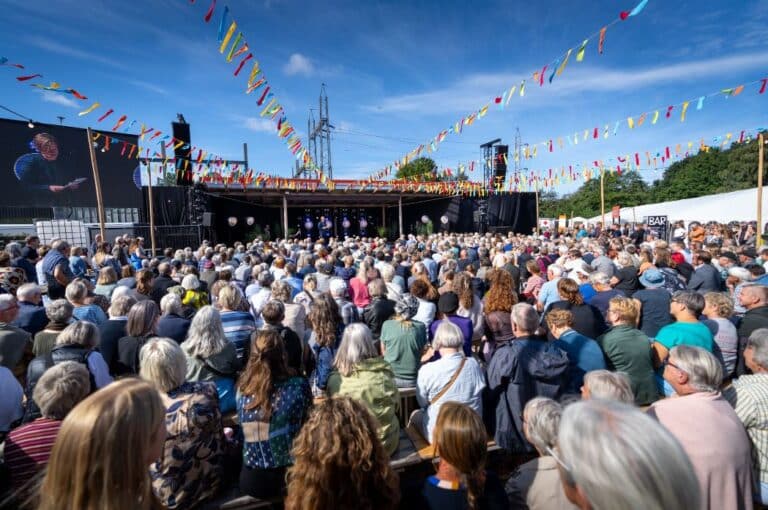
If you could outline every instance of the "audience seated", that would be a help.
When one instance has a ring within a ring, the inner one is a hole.
[[[127,378],[113,383],[85,399],[69,413],[62,423],[51,453],[47,469],[39,493],[38,509],[45,510],[108,508],[146,510],[163,508],[153,493],[148,466],[161,457],[166,434],[165,421],[165,408],[158,392],[150,383],[134,378]]]
[[[590,400],[572,404],[566,407],[561,418],[556,448],[548,448],[548,452],[557,462],[563,489],[568,500],[581,509],[591,508],[595,510],[652,508],[665,509],[702,508],[697,476],[680,443],[663,427],[640,411],[622,403],[606,400]],[[719,508],[736,508],[731,505]]]
[[[32,357],[32,339],[29,333],[21,329],[11,325],[18,313],[18,306],[16,298],[10,294],[0,294],[0,365],[10,369],[17,378],[22,381],[27,369],[27,365]]]
[[[83,364],[73,361],[64,361],[46,370],[40,378],[33,390],[32,398],[40,410],[40,417],[11,431],[6,440],[4,451],[5,464],[11,475],[11,480],[15,491],[21,491],[46,465],[62,421],[73,408],[91,392],[90,374]],[[26,491],[17,495],[17,500],[26,498]]]
[[[208,382],[185,382],[187,363],[184,353],[176,342],[169,338],[156,337],[147,341],[140,349],[140,376],[156,388],[166,409],[165,422],[166,432],[162,454],[149,466],[153,491],[164,506],[170,509],[189,508],[215,495],[220,487],[226,441],[224,436],[215,384]]]
[[[112,382],[108,367],[102,356],[97,349],[100,341],[99,332],[95,325],[86,321],[76,321],[71,324],[58,335],[55,346],[49,354],[36,357],[29,365],[26,380],[26,387],[25,392],[27,398],[24,421],[28,422],[40,416],[40,411],[33,398],[35,386],[44,373],[51,367],[66,361],[74,361],[83,365],[88,369],[90,381],[90,391],[94,392]]]
[[[237,412],[244,436],[243,463],[240,475],[240,491],[255,497],[266,498],[281,495],[284,491],[286,469],[292,464],[291,449],[294,440],[307,418],[312,401],[311,389],[306,379],[297,375],[286,363],[286,355],[282,340],[277,332],[272,330],[261,330],[255,333],[247,364],[238,381]]]
[[[418,299],[406,294],[395,305],[395,317],[382,323],[380,348],[384,358],[392,367],[395,377],[395,382],[398,387],[414,387],[416,383],[416,377],[419,369],[420,359],[426,345],[427,340],[426,329],[424,324],[414,319],[419,307]]]
[[[525,406],[523,413],[523,429],[525,437],[536,449],[538,457],[520,466],[512,473],[505,487],[511,508],[526,508],[530,510],[573,509],[578,508],[568,501],[562,489],[557,462],[549,453],[556,448],[558,431],[563,409],[560,404],[551,399],[543,397],[537,397],[530,400]]]
[[[32,348],[32,353],[36,356],[41,356],[49,353],[55,345],[57,336],[68,326],[72,319],[73,306],[65,299],[58,299],[49,303],[45,308],[46,315],[49,322],[34,337],[34,342]]]
[[[184,316],[183,307],[181,299],[177,294],[169,293],[162,297],[160,301],[160,305],[161,315],[157,322],[156,331],[157,335],[162,337],[171,338],[179,344],[185,341],[188,331],[190,327],[191,321]]]
[[[539,320],[538,315],[533,307],[526,303],[518,303],[512,309],[512,325],[515,339],[498,347],[487,367],[488,390],[485,420],[489,430],[493,430],[496,443],[503,448],[511,452],[530,452],[534,448],[524,439],[521,416],[525,403],[536,396],[542,396],[557,399],[562,395],[566,386],[569,361],[566,353],[544,338],[535,335]]]
[[[73,313],[73,318],[77,320],[89,321],[97,326],[106,321],[107,317],[103,310],[98,306],[94,304],[89,304],[85,301],[88,295],[88,288],[83,282],[76,280],[67,285],[65,293],[67,300],[71,303],[74,308]]]
[[[720,392],[723,375],[721,363],[706,349],[683,344],[672,348],[664,362],[664,378],[672,387],[677,397],[658,401],[651,406],[648,413],[662,424],[680,443],[690,459],[700,483],[701,507],[714,509],[729,508],[752,508],[752,467],[750,443],[742,422]]]
[[[422,366],[418,373],[416,397],[421,409],[414,411],[410,418],[410,423],[431,443],[433,439],[433,433],[441,406],[447,402],[457,402],[469,405],[481,417],[483,413],[482,392],[486,385],[483,372],[478,362],[473,357],[465,355],[462,349],[464,342],[463,332],[453,323],[445,321],[437,328],[431,349],[441,354],[439,358]],[[425,358],[430,355],[428,351]]]
[[[260,330],[274,330],[281,336],[286,353],[288,366],[292,369],[299,375],[303,375],[302,361],[303,345],[298,335],[292,330],[283,324],[285,313],[284,305],[280,301],[270,300],[264,307],[262,311],[262,316],[265,323]]]
[[[380,341],[381,331],[384,323],[395,315],[395,307],[396,303],[387,297],[387,291],[385,282],[381,279],[376,279],[368,282],[368,291],[371,297],[371,303],[363,309],[362,320],[368,327],[371,331],[372,337],[376,345],[380,345]]]
[[[139,373],[139,353],[141,348],[148,340],[156,335],[156,328],[159,315],[157,304],[150,300],[142,300],[133,305],[128,313],[126,325],[126,335],[118,340],[117,347],[116,375],[135,375]]]
[[[217,302],[223,329],[227,340],[235,345],[238,354],[238,358],[242,360],[247,360],[251,335],[256,330],[256,325],[252,315],[249,313],[241,310],[241,305],[242,301],[241,292],[231,284],[225,284],[223,288],[220,290]]]
[[[490,509],[500,509],[508,507],[507,497],[501,484],[496,475],[485,470],[488,437],[480,415],[467,405],[455,402],[446,402],[440,409],[434,431],[435,452],[439,459],[436,475],[430,477],[425,481],[422,491],[423,504],[418,507],[433,510],[441,510],[449,508]]]
[[[192,320],[186,341],[181,345],[187,359],[186,381],[193,382],[212,381],[216,383],[220,409],[223,414],[233,411],[235,407],[235,380],[242,363],[238,360],[235,346],[226,339],[218,311],[212,305],[206,305],[197,312]]]
[[[623,372],[628,376],[636,404],[641,406],[650,404],[658,399],[658,391],[654,376],[654,371],[651,347],[651,342],[644,332],[636,328],[638,320],[638,309],[637,302],[629,298],[617,297],[610,300],[607,317],[612,328],[597,339],[605,355],[608,368],[615,371]]]
[[[304,364],[315,397],[325,397],[327,382],[333,367],[333,360],[337,351],[343,330],[344,325],[335,300],[328,294],[321,294],[315,300],[308,317],[312,331],[307,343],[304,356]]]
[[[26,331],[34,337],[40,331],[45,327],[48,321],[44,307],[41,305],[42,297],[40,287],[33,283],[29,283],[20,286],[17,290],[16,296],[19,308],[17,316],[12,325]]]
[[[749,338],[744,354],[746,365],[751,372],[733,380],[732,385],[724,390],[723,395],[734,408],[736,414],[746,429],[751,444],[754,482],[755,487],[759,488],[755,493],[755,501],[763,505],[768,504],[768,440],[768,382],[768,329],[761,328],[753,331]]]
[[[345,328],[341,343],[334,359],[334,369],[328,380],[328,396],[345,395],[353,398],[364,404],[372,414],[378,423],[378,433],[387,455],[392,455],[398,447],[400,430],[397,413],[399,402],[399,394],[391,367],[380,355],[373,343],[372,334],[368,327],[361,323],[352,323]]]
[[[284,317],[281,322],[283,326],[295,332],[302,344],[303,345],[307,328],[307,317],[303,306],[292,302],[291,297],[291,293],[293,289],[288,282],[278,280],[273,283],[271,289],[272,299],[283,303]]]
[[[581,389],[581,395],[583,400],[596,399],[614,400],[625,403],[630,405],[635,404],[635,396],[632,390],[630,380],[626,373],[620,372],[613,372],[606,370],[595,370],[585,374],[583,385]]]
[[[320,401],[312,411],[309,418],[294,441],[291,453],[295,460],[287,475],[288,483],[285,510],[309,510],[319,508],[353,508],[363,510],[395,510],[400,498],[397,476],[390,466],[388,457],[378,437],[376,421],[364,405],[349,397],[339,396]]]
[[[577,394],[580,390],[585,374],[593,370],[605,369],[604,355],[596,341],[579,333],[574,330],[574,316],[570,310],[552,309],[545,317],[549,332],[555,338],[554,345],[567,353],[569,360],[569,368],[567,376],[568,382],[565,388],[564,393]]]

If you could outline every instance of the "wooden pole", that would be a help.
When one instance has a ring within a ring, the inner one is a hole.
[[[147,167],[148,185],[148,210],[149,218],[150,238],[152,253],[153,258],[157,253],[156,248],[155,231],[154,214],[153,191],[152,184],[151,165],[148,161]]]
[[[402,201],[402,196],[401,194],[398,198],[398,216],[399,232],[399,236],[402,237],[404,236],[403,220]]]
[[[382,205],[382,225],[385,229],[387,227],[386,218],[386,206],[384,205]]]
[[[538,184],[536,184],[535,191],[536,218],[535,231],[537,237],[540,233],[539,227],[540,223],[539,200],[539,195]]]
[[[757,187],[758,185],[757,194],[757,232],[756,241],[757,247],[762,246],[763,242],[762,236],[763,232],[762,217],[762,201],[763,183],[764,161],[764,136],[761,132],[758,137],[758,142],[759,146],[758,153],[758,172]]]
[[[103,242],[106,242],[105,227],[105,214],[99,173],[95,150],[93,144],[94,142],[91,129],[87,127],[87,133],[88,145],[92,168],[97,201],[97,209],[99,221],[100,233]]]
[[[282,206],[283,212],[283,238],[288,240],[288,213],[287,198],[287,194],[283,194],[283,208]]]
[[[601,211],[601,216],[602,228],[605,229],[605,206],[604,183],[604,171],[601,167],[600,185],[600,189]]]

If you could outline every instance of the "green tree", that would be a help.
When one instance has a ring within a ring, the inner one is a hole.
[[[758,150],[757,139],[748,142],[732,144],[729,149],[723,150],[713,147],[671,164],[664,172],[662,178],[648,185],[637,171],[606,173],[604,178],[605,206],[608,212],[614,204],[623,207],[676,200],[751,188],[757,186]],[[583,184],[576,192],[561,196],[550,192],[540,193],[540,217],[555,217],[560,214],[592,217],[600,213],[600,181],[599,176]]]
[[[420,157],[400,167],[395,175],[397,179],[407,179],[417,178],[420,180],[440,180],[437,174],[437,166],[431,158]]]

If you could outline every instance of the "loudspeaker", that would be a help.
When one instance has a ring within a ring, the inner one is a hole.
[[[208,212],[204,212],[202,216],[202,225],[205,227],[212,227],[213,225],[213,213]]]
[[[506,178],[507,166],[508,145],[496,145],[494,148],[494,162],[493,166],[494,170],[493,184],[499,183],[503,185]]]
[[[174,155],[176,159],[176,181],[177,185],[193,185],[192,177],[191,146],[191,141],[190,124],[174,122],[172,124],[173,137],[177,142],[174,144]],[[177,149],[175,149],[178,142],[185,142]]]

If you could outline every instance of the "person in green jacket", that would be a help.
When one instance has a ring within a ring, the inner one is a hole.
[[[370,329],[363,323],[352,323],[346,327],[334,361],[334,369],[329,378],[327,388],[329,396],[346,395],[359,401],[366,406],[376,419],[379,425],[378,434],[388,455],[392,455],[397,450],[399,439],[399,424],[397,416],[399,405],[399,393],[394,380],[394,374],[390,365],[379,354],[374,346]]]
[[[607,317],[613,327],[607,332],[598,338],[598,342],[604,353],[610,369],[626,373],[629,379],[631,388],[634,394],[636,404],[642,406],[651,404],[659,398],[654,375],[651,342],[649,338],[635,326],[638,322],[639,308],[631,298],[621,297],[614,297],[609,302]]]

